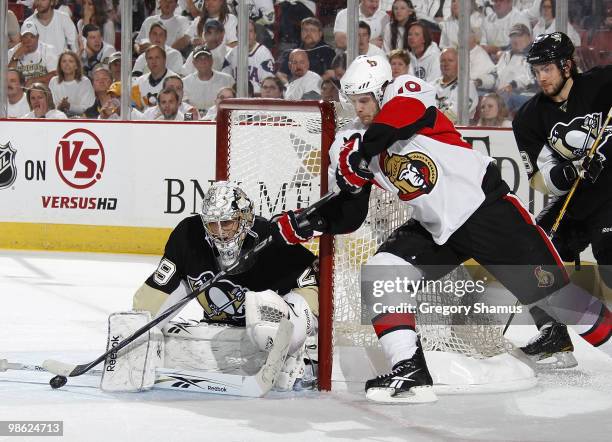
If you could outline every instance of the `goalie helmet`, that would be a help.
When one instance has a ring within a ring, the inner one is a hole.
[[[222,268],[226,268],[234,264],[239,257],[242,246],[248,232],[254,224],[253,203],[237,185],[226,181],[214,182],[205,195],[202,206],[201,217],[209,240],[216,248],[219,253],[219,260]]]
[[[391,66],[389,62],[385,56],[379,55],[369,56],[363,55],[356,58],[350,65],[345,73],[340,80],[342,92],[347,96],[367,93],[372,93],[381,108],[385,88],[387,84],[393,80]]]

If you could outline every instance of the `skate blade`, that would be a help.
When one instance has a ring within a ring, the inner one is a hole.
[[[429,403],[437,401],[437,397],[431,386],[421,386],[419,387],[413,387],[408,391],[393,395],[394,389],[392,388],[371,388],[366,391],[366,399],[373,402],[384,404],[420,403]]]
[[[578,363],[574,356],[572,352],[559,352],[548,355],[534,356],[530,358],[534,361],[536,369],[541,370],[566,369],[576,367]]]

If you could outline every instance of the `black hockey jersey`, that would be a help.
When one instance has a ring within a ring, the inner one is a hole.
[[[606,117],[612,103],[612,66],[598,67],[576,76],[567,100],[562,103],[556,103],[540,92],[521,107],[513,121],[514,134],[529,178],[533,178],[539,173],[547,173],[542,168],[543,164],[554,164],[583,157],[588,151]],[[568,209],[568,213],[573,217],[580,218],[588,216],[593,210],[612,197],[610,190],[612,183],[612,125],[606,128],[598,149],[600,153],[607,157],[604,163],[604,169],[596,183],[582,182],[578,188]],[[588,126],[595,120],[595,125]]]
[[[243,326],[245,322],[244,301],[246,291],[261,291],[269,289],[276,291],[280,295],[286,295],[292,288],[317,285],[314,267],[315,256],[303,246],[280,245],[273,242],[240,271],[220,279],[204,293],[197,298],[204,310],[205,320],[212,322],[220,322]],[[170,295],[183,284],[188,291],[192,291],[210,279],[220,271],[215,255],[216,249],[212,247],[206,235],[201,217],[194,215],[181,221],[172,232],[167,242],[164,254],[156,271],[147,279],[146,284]],[[255,217],[254,225],[244,241],[242,250],[247,251],[270,235],[270,222],[261,217]]]

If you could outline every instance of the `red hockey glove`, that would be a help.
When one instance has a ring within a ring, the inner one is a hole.
[[[368,163],[359,151],[359,139],[351,139],[343,146],[340,152],[339,161],[336,171],[336,180],[340,189],[352,193],[358,193],[370,180],[374,178],[374,174],[368,169]]]
[[[307,222],[300,226],[296,216],[299,211],[290,211],[284,212],[280,215],[276,216],[272,219],[271,233],[274,240],[278,243],[283,243],[293,245],[305,242],[311,239],[314,235],[314,231],[311,225]]]

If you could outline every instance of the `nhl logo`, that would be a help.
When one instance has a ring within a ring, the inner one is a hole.
[[[17,175],[17,169],[15,163],[16,150],[11,145],[9,141],[8,143],[4,145],[0,144],[0,189],[8,188],[15,182]]]

